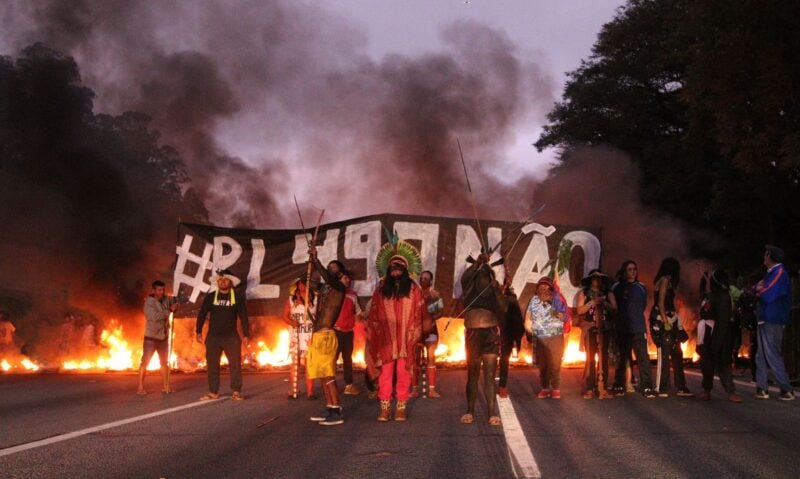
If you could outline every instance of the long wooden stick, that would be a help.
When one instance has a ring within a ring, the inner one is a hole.
[[[485,242],[483,232],[479,218],[477,209],[477,205],[473,191],[472,191],[463,154],[459,139],[457,137],[457,143],[461,161],[466,180],[475,219],[478,230],[482,253],[488,253]]]
[[[303,325],[310,319],[309,310],[310,283],[313,265],[310,256],[307,262],[306,279],[306,286],[304,300],[304,312]],[[311,241],[309,241],[297,200],[295,195],[294,199],[306,242],[309,250],[311,249],[312,245],[316,245],[319,230],[322,218],[324,214],[325,210],[323,209],[320,214],[315,228],[313,236]],[[297,331],[297,345],[296,360],[293,366],[295,369],[294,380],[292,384],[292,397],[298,398],[298,388],[297,379],[299,375],[300,363],[300,329],[298,324]]]

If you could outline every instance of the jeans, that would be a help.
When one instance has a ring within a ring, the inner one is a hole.
[[[786,371],[781,351],[782,340],[785,327],[784,325],[768,323],[760,323],[757,328],[758,350],[756,354],[756,381],[758,389],[767,390],[768,367],[772,370],[781,391],[792,391],[793,389],[789,381]]]

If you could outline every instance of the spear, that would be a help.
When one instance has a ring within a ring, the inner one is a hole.
[[[461,161],[469,193],[475,219],[476,224],[478,229],[479,237],[482,251],[485,252],[487,251],[485,246],[483,233],[477,210],[477,205],[475,197],[473,192],[471,186],[462,150],[459,139],[457,137],[457,143]]]
[[[294,200],[305,239],[310,252],[312,245],[316,245],[319,230],[322,218],[326,210],[322,209],[317,222],[312,239],[309,241],[298,203],[294,194]],[[306,284],[304,300],[304,325],[309,321],[309,298],[311,285],[312,265],[310,255],[307,263],[306,280]],[[297,377],[299,373],[300,363],[300,329],[298,326],[297,331],[297,349],[296,360],[294,365],[295,369],[294,380],[292,386],[292,394],[293,398],[298,398],[298,392]]]

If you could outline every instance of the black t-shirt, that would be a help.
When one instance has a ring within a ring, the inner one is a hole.
[[[250,332],[246,304],[245,292],[230,290],[229,293],[211,292],[206,295],[197,318],[196,331],[199,335],[208,316],[209,322],[208,336],[233,336],[238,334],[236,323],[237,317],[241,322],[243,335],[249,338]],[[233,301],[230,292],[233,291]]]

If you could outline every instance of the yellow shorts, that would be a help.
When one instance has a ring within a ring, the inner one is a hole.
[[[334,330],[320,331],[314,332],[308,347],[307,360],[307,374],[309,379],[315,379],[335,376],[335,362],[338,346],[337,338]]]

